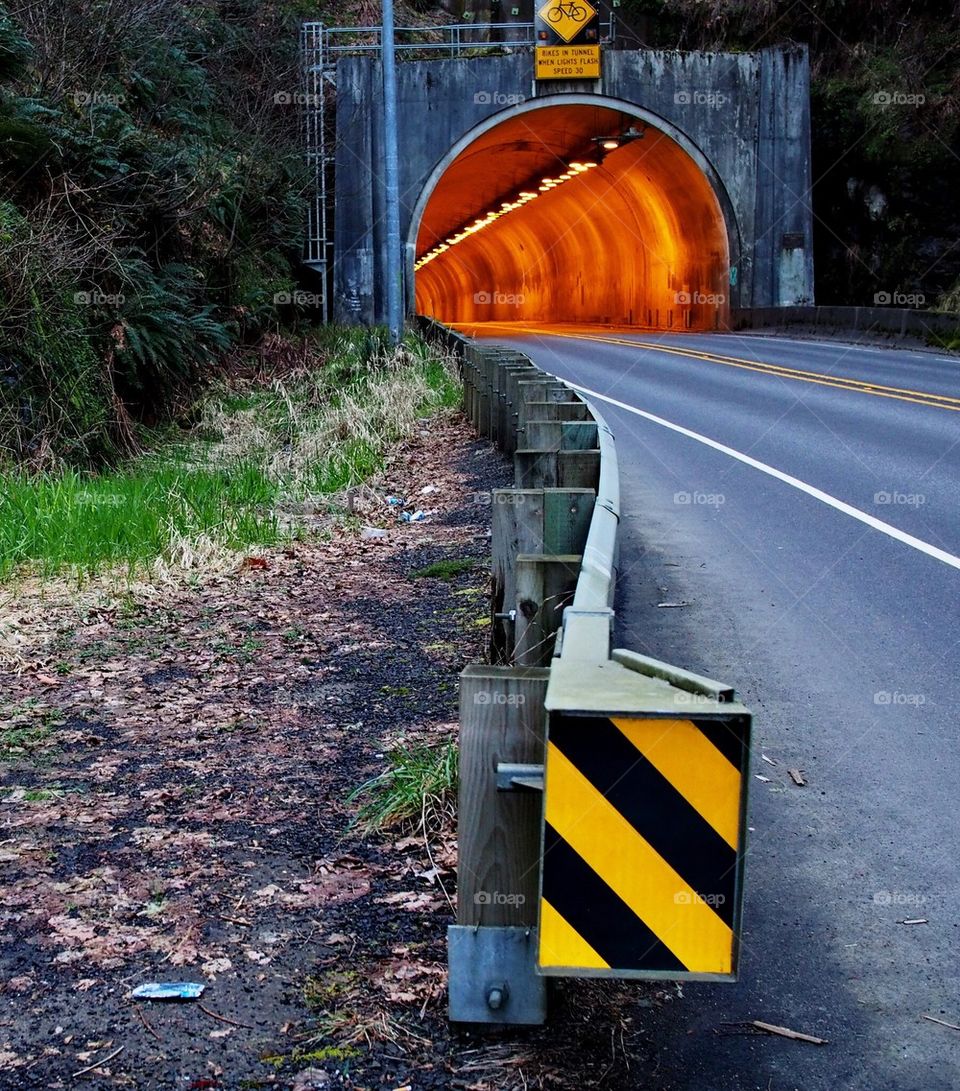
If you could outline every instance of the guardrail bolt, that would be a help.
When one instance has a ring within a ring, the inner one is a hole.
[[[508,995],[508,990],[506,984],[494,986],[489,989],[487,995],[487,1004],[490,1009],[494,1011],[500,1010],[506,1003]]]

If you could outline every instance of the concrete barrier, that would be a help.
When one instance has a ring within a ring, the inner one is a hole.
[[[802,306],[731,309],[730,320],[732,330],[797,325],[834,332],[849,331],[888,334],[895,336],[913,336],[925,339],[960,337],[960,314],[883,306],[861,307],[839,306],[812,306]]]

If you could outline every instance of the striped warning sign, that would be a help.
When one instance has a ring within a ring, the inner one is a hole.
[[[597,717],[553,716],[547,743],[539,963],[542,973],[670,976],[692,974],[732,976],[736,971],[743,828],[743,798],[748,744],[749,716],[733,716],[726,719],[612,719]]]

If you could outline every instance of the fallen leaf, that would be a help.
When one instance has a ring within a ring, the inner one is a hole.
[[[427,891],[419,893],[409,892],[398,892],[375,899],[379,904],[396,905],[408,911],[431,911],[441,908],[444,904],[441,899]]]
[[[205,976],[212,977],[219,973],[223,973],[231,969],[233,964],[229,958],[225,957],[221,957],[208,960],[201,967],[201,971]]]

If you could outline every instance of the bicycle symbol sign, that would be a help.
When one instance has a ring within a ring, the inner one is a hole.
[[[539,11],[539,15],[560,38],[567,42],[572,41],[597,16],[597,11],[588,0],[548,0]]]

